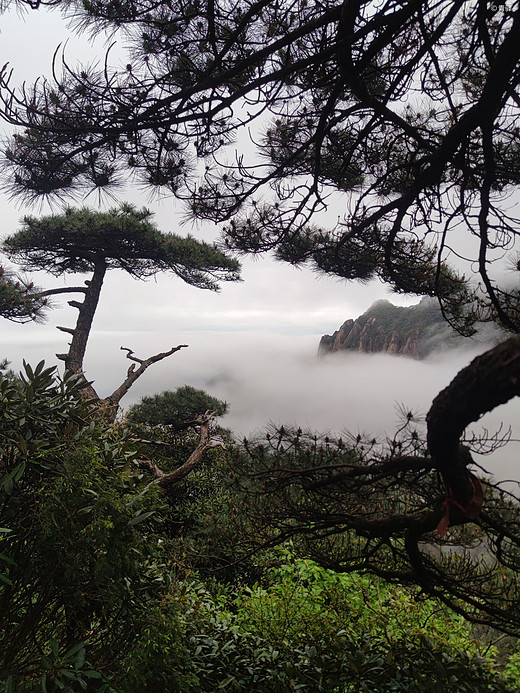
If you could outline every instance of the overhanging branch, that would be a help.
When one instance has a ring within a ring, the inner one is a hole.
[[[520,335],[517,335],[474,359],[467,367],[460,371],[447,388],[440,392],[434,400],[426,418],[428,430],[427,441],[433,463],[442,476],[447,488],[449,497],[462,509],[468,508],[475,499],[475,477],[466,469],[472,461],[469,451],[459,443],[468,424],[478,420],[482,415],[507,402],[514,397],[520,395]],[[473,508],[472,512],[478,513],[479,508]]]

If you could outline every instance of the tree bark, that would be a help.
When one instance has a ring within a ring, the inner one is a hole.
[[[139,364],[137,370],[134,364],[128,369],[126,378],[120,386],[108,397],[101,399],[92,385],[85,377],[83,368],[85,354],[107,267],[105,257],[98,256],[95,261],[94,271],[90,280],[85,282],[86,287],[74,287],[59,289],[52,289],[44,292],[40,295],[47,295],[72,292],[83,292],[85,297],[83,302],[69,301],[70,305],[78,309],[79,313],[75,328],[70,328],[58,326],[58,329],[72,335],[68,353],[56,354],[57,358],[64,361],[66,369],[82,376],[85,382],[85,386],[82,391],[82,396],[86,399],[91,399],[99,404],[103,417],[111,421],[115,419],[121,398],[126,394],[132,385],[145,371],[152,364],[160,361],[188,345],[180,345],[173,347],[168,351],[157,354],[145,359],[140,359],[134,356],[131,349],[124,347],[120,349],[127,351],[127,358]]]
[[[123,382],[112,394],[105,398],[100,400],[100,405],[103,409],[104,417],[112,421],[115,419],[119,405],[121,399],[129,390],[133,384],[147,369],[151,365],[164,359],[183,348],[187,348],[189,346],[184,344],[171,348],[169,351],[156,354],[146,359],[140,359],[134,356],[131,349],[124,347],[119,348],[128,352],[126,357],[131,360],[140,364],[136,370],[134,364],[128,369],[126,378]]]
[[[72,331],[72,339],[70,343],[69,351],[65,354],[56,354],[57,358],[64,361],[66,369],[84,377],[83,366],[85,353],[100,295],[106,271],[106,265],[105,258],[96,258],[94,271],[90,280],[86,282],[85,297],[82,303],[75,303],[79,313],[75,328]],[[90,383],[82,391],[85,398],[98,399],[98,395]]]
[[[447,490],[447,518],[450,524],[466,522],[477,516],[483,501],[480,482],[467,468],[472,459],[468,449],[461,445],[460,440],[467,426],[476,421],[483,415],[520,394],[520,335],[516,335],[476,358],[453,379],[449,386],[440,392],[433,402],[427,416],[427,442],[434,466],[442,476]]]

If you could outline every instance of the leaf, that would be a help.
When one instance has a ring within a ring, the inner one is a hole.
[[[23,462],[18,465],[17,466],[14,471],[13,479],[15,482],[20,480],[19,479],[21,478],[25,471],[26,467],[26,464],[27,463]]]
[[[142,513],[135,516],[129,520],[128,525],[129,526],[134,526],[139,523],[145,520],[155,513],[155,511],[150,511],[148,512]]]
[[[101,673],[97,671],[93,670],[87,670],[83,672],[83,676],[88,676],[86,677],[97,679],[101,679],[102,677]]]
[[[149,488],[150,487],[146,487],[136,495],[127,503],[126,502],[126,507],[130,507],[139,499],[146,493],[148,492]],[[133,454],[133,453],[134,452],[130,453]]]
[[[75,655],[82,652],[83,652],[83,655],[85,651],[85,647],[84,642],[79,642],[81,643],[78,643],[72,647],[65,653],[64,658],[68,659],[73,657]]]
[[[84,646],[78,652],[74,660],[74,666],[78,669],[80,669],[83,665],[84,664],[86,655]]]
[[[45,364],[45,360],[41,360],[37,365],[34,372],[34,377],[35,377],[39,376],[42,372],[44,368]]]
[[[18,443],[18,447],[21,452],[25,455],[28,455],[28,451],[27,444],[24,438],[20,437]]]
[[[25,470],[25,462],[20,463],[12,470],[7,474],[3,476],[0,482],[4,489],[7,494],[11,494],[14,486],[14,482],[19,480],[23,474]]]
[[[218,689],[221,689],[226,687],[232,682],[236,680],[236,678],[234,675],[230,675],[223,681],[222,681],[218,687]]]
[[[51,638],[49,642],[50,647],[53,654],[57,657],[59,653],[59,645],[58,641],[54,638]]]
[[[13,676],[11,675],[10,675],[5,682],[4,691],[3,693],[16,693],[15,685]]]

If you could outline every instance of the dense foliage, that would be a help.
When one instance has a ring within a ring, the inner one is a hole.
[[[244,554],[293,539],[299,552],[334,570],[350,572],[361,569],[402,584],[420,585],[424,593],[432,595],[472,620],[491,624],[503,631],[518,634],[520,626],[519,589],[516,567],[520,559],[519,500],[515,494],[484,478],[485,506],[473,522],[468,523],[463,513],[458,516],[453,512],[450,530],[446,532],[444,521],[450,508],[443,485],[427,454],[420,425],[409,412],[403,412],[405,421],[393,439],[379,441],[358,435],[340,438],[284,427],[269,431],[229,451],[231,478],[238,523],[244,524],[235,550]],[[465,441],[476,448],[483,445],[483,440]]]
[[[159,394],[151,396],[144,396],[139,403],[131,406],[127,415],[127,421],[134,423],[141,423],[151,425],[167,425],[176,429],[189,427],[196,418],[209,410],[218,416],[223,416],[227,410],[227,404],[194,387],[185,385],[173,391],[165,391]]]
[[[296,545],[272,552],[262,561],[249,562],[249,571],[207,574],[207,567],[220,564],[219,545],[224,549],[236,528],[212,524],[215,509],[233,504],[223,455],[200,467],[178,491],[177,502],[184,493],[189,503],[167,502],[139,468],[140,445],[124,424],[89,423],[88,407],[77,395],[82,383],[72,375],[60,381],[42,362],[33,370],[27,365],[21,376],[1,376],[0,422],[2,445],[0,488],[0,683],[4,692],[103,691],[107,693],[215,691],[336,691],[343,693],[362,691],[445,691],[450,686],[477,693],[519,690],[514,642],[507,653],[473,636],[464,620],[417,593],[360,574],[340,575],[294,555]],[[213,557],[206,552],[204,578],[193,571],[203,526],[205,547],[214,541]],[[177,444],[170,441],[180,458],[193,444],[189,434],[176,432]],[[200,521],[175,524],[175,519],[198,516]]]
[[[190,236],[185,237],[159,231],[151,219],[152,213],[146,209],[139,210],[130,204],[123,204],[106,212],[99,212],[86,208],[77,209],[67,208],[63,214],[56,214],[39,218],[26,216],[20,230],[4,239],[2,249],[13,260],[21,265],[24,270],[43,270],[57,276],[72,273],[93,272],[100,263],[107,269],[121,269],[138,279],[143,279],[169,270],[189,284],[204,289],[218,290],[218,281],[234,281],[238,279],[239,266],[237,262],[220,251],[215,246],[196,240]]]
[[[145,533],[136,531],[135,526],[151,516],[151,493],[138,495],[135,479],[128,472],[129,462],[135,454],[122,433],[116,429],[89,422],[88,408],[77,396],[81,383],[72,375],[57,383],[52,370],[40,363],[34,371],[27,365],[20,378],[2,377],[0,413],[2,452],[0,486],[1,544],[0,633],[0,679],[12,680],[17,690],[38,690],[40,677],[64,682],[75,677],[100,679],[103,671],[108,673],[129,646],[148,599],[157,591],[154,585],[154,541],[144,542]],[[86,662],[84,647],[87,640],[89,661],[96,660],[96,671]]]
[[[21,323],[41,319],[44,309],[47,304],[47,299],[41,296],[40,292],[34,287],[33,283],[15,275],[4,267],[0,267],[0,315],[12,321]]]
[[[227,243],[250,253],[274,248],[280,259],[293,263],[309,262],[321,271],[350,279],[378,276],[400,291],[439,296],[453,323],[468,331],[475,316],[474,296],[466,280],[447,267],[454,253],[461,253],[456,236],[460,228],[478,240],[464,254],[479,272],[483,291],[478,312],[493,316],[512,332],[518,329],[518,292],[495,279],[489,263],[514,246],[518,224],[504,200],[519,181],[516,163],[519,141],[517,102],[520,10],[518,2],[491,3],[487,0],[442,0],[438,2],[387,0],[376,5],[365,0],[310,2],[295,0],[228,2],[131,0],[126,2],[63,2],[25,3],[35,7],[49,3],[60,8],[79,32],[120,32],[130,50],[127,64],[76,67],[64,56],[62,72],[21,91],[10,87],[10,70],[5,67],[0,85],[3,117],[19,128],[5,148],[3,164],[10,193],[32,202],[42,196],[61,199],[96,190],[112,190],[131,173],[139,182],[182,200],[192,217],[226,223]],[[332,198],[346,210],[329,229],[316,220],[316,213],[327,209]],[[242,138],[250,139],[251,157],[241,144]]]
[[[212,587],[195,581],[184,585],[171,601],[171,607],[187,609],[178,620],[191,650],[189,676],[185,674],[181,684],[177,662],[179,643],[167,629],[164,619],[157,614],[156,627],[140,645],[137,661],[145,665],[140,671],[141,679],[129,676],[130,687],[123,690],[165,691],[249,691],[253,693],[301,691],[331,693],[385,692],[395,691],[443,693],[451,687],[473,693],[516,691],[514,669],[517,658],[515,654],[507,668],[497,666],[500,660],[496,648],[475,640],[462,620],[439,610],[431,603],[416,601],[413,594],[361,575],[341,576],[322,569],[312,562],[295,560],[289,551],[281,560],[281,566],[269,571],[263,583],[232,590]]]

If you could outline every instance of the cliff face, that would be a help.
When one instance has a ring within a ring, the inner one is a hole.
[[[366,353],[383,352],[419,359],[423,358],[441,345],[445,348],[459,344],[463,339],[448,326],[443,319],[437,303],[434,299],[424,298],[419,304],[409,307],[398,307],[385,300],[380,300],[375,303],[361,316],[355,320],[349,319],[332,335],[325,335],[321,338],[318,352],[320,356],[333,352],[345,350],[353,350]]]

